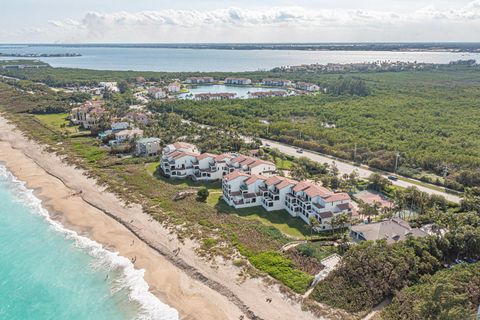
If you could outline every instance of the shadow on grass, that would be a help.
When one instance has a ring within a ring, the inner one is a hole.
[[[197,188],[201,187],[205,187],[210,190],[210,189],[215,190],[221,190],[221,181],[207,182],[198,182],[194,181],[189,178],[181,179],[167,178],[162,174],[160,166],[153,163],[146,166],[148,171],[156,178],[160,180],[165,183],[177,186],[193,187]]]
[[[207,202],[215,208],[220,213],[231,214],[235,214],[241,217],[258,220],[266,225],[273,226],[286,235],[293,238],[302,239],[311,235],[311,231],[307,224],[305,223],[299,218],[292,217],[286,210],[268,212],[264,208],[260,206],[249,208],[235,209],[231,207],[221,198],[221,194],[214,194],[209,197]]]

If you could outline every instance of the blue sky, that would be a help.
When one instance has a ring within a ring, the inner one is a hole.
[[[254,0],[233,1],[194,0],[84,0],[80,1],[52,0],[2,0],[0,7],[0,43],[25,42],[238,42],[307,42],[350,41],[480,41],[480,0],[382,0],[343,0]]]

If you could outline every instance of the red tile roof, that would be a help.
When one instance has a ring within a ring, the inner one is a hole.
[[[334,194],[329,196],[323,199],[327,202],[334,202],[338,201],[351,200],[350,196],[346,193],[336,193]]]
[[[237,170],[234,171],[230,173],[225,176],[224,175],[224,180],[227,181],[231,181],[239,177],[249,177],[251,176],[247,174],[239,171]]]
[[[252,184],[258,181],[258,180],[262,180],[264,181],[268,178],[261,176],[255,175],[251,175],[250,178],[245,181],[245,184],[248,185]]]

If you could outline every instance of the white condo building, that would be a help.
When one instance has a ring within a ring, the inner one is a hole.
[[[178,142],[167,146],[163,149],[160,161],[162,170],[165,176],[173,178],[191,178],[197,181],[209,181],[220,180],[229,173],[238,170],[250,174],[263,175],[272,173],[276,170],[276,166],[271,162],[252,157],[228,153],[219,155],[208,153],[200,154],[198,148],[193,145],[181,142]]]
[[[248,207],[261,206],[269,211],[285,210],[293,216],[302,218],[308,225],[312,216],[319,221],[319,230],[328,230],[332,229],[331,220],[334,216],[344,213],[351,215],[352,211],[351,199],[347,193],[335,193],[325,188],[309,182],[300,182],[282,177],[276,176],[268,177],[256,175],[251,175],[244,172],[234,171],[224,177],[222,181],[223,199],[231,206],[237,209]]]

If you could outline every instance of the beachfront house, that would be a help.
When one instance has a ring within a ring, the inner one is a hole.
[[[231,206],[235,208],[241,208],[255,206],[261,206],[268,211],[286,210],[290,214],[295,217],[300,217],[305,223],[310,224],[312,218],[316,219],[319,223],[317,227],[320,230],[330,230],[334,227],[342,227],[340,226],[332,226],[331,221],[333,217],[342,214],[352,215],[352,211],[351,198],[345,193],[335,193],[325,188],[306,181],[300,182],[282,177],[276,176],[265,176],[252,174],[236,170],[223,177],[222,183],[223,199]]]
[[[350,227],[350,235],[353,240],[357,242],[371,240],[373,241],[378,240],[386,240],[388,244],[391,244],[400,241],[405,240],[409,237],[424,237],[429,234],[418,228],[412,228],[407,222],[402,219],[394,217],[390,219],[372,223],[366,223],[353,226]]]
[[[171,93],[177,93],[181,91],[181,86],[180,82],[176,81],[172,83],[170,83],[167,87],[167,91]]]
[[[162,99],[166,97],[166,94],[163,89],[155,87],[153,87],[148,89],[148,95],[153,99]]]
[[[151,137],[147,138],[142,138],[136,141],[135,155],[139,156],[157,156],[159,153],[161,149],[160,144],[161,140],[158,138]]]
[[[135,139],[139,139],[143,137],[143,130],[139,129],[135,128],[137,129],[126,130],[122,130],[116,133],[115,132],[115,137],[114,144],[121,144],[125,142],[131,142],[135,140]]]
[[[187,84],[209,84],[214,82],[214,78],[212,77],[190,77],[185,80],[186,85]]]
[[[229,77],[224,79],[224,84],[231,85],[248,85],[252,84],[252,83],[251,79],[245,78],[241,78]]]
[[[115,132],[125,130],[129,128],[130,124],[127,122],[115,122],[111,124],[111,131]]]
[[[69,118],[72,123],[76,125],[80,125],[86,129],[90,129],[94,126],[98,124],[102,116],[106,114],[106,110],[102,107],[103,105],[103,101],[88,101],[80,106],[71,109]]]
[[[296,88],[300,90],[312,92],[321,90],[319,89],[321,88],[317,85],[312,83],[304,82],[299,82],[296,84]]]
[[[292,80],[278,79],[267,78],[262,80],[262,84],[266,86],[274,86],[287,87],[292,86]]]
[[[148,125],[149,123],[149,116],[142,112],[130,112],[125,115],[125,119],[129,121],[130,122],[136,123],[144,125]]]

